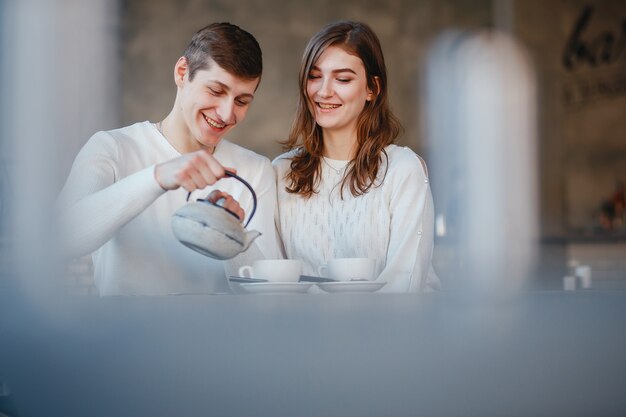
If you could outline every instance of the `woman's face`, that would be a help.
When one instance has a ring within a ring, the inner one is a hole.
[[[315,120],[325,133],[343,133],[355,136],[357,118],[363,110],[367,101],[372,100],[372,91],[368,89],[365,69],[362,60],[358,57],[348,53],[340,47],[332,46],[326,49],[312,67],[308,75],[307,88],[307,95],[313,109]]]

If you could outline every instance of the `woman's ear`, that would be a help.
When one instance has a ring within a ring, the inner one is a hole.
[[[183,84],[188,71],[188,63],[186,57],[180,57],[176,63],[174,71],[174,76],[175,82],[178,87],[182,87]]]
[[[373,78],[375,86],[375,91],[372,91],[372,90],[368,88],[368,94],[366,99],[367,101],[371,101],[373,100],[379,95],[380,91],[380,80],[378,76],[374,76]]]

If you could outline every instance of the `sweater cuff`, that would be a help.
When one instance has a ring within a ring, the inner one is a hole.
[[[146,190],[147,196],[155,197],[155,199],[165,193],[167,190],[163,189],[157,181],[155,175],[155,171],[156,163],[144,169],[139,171],[133,176],[133,181],[140,187],[137,189],[142,189]]]

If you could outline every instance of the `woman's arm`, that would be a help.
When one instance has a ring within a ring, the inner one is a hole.
[[[391,213],[390,230],[390,238],[387,252],[386,265],[377,280],[389,282],[381,290],[381,292],[416,292],[432,286],[436,287],[438,282],[431,265],[433,249],[434,229],[434,207],[425,164],[421,158],[410,151],[410,156],[403,152],[397,166],[390,167],[386,181],[391,181],[392,188],[389,208]]]
[[[288,259],[281,228],[281,220],[280,203],[279,196],[282,190],[286,186],[285,179],[285,174],[290,162],[290,159],[286,158],[282,155],[272,160],[272,166],[275,178],[276,194],[276,206],[274,216],[275,231],[280,257],[283,259]]]

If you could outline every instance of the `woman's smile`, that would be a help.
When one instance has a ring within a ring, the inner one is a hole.
[[[317,106],[322,110],[320,111],[328,111],[336,109],[342,106],[340,105],[342,104],[324,103],[316,102]]]

